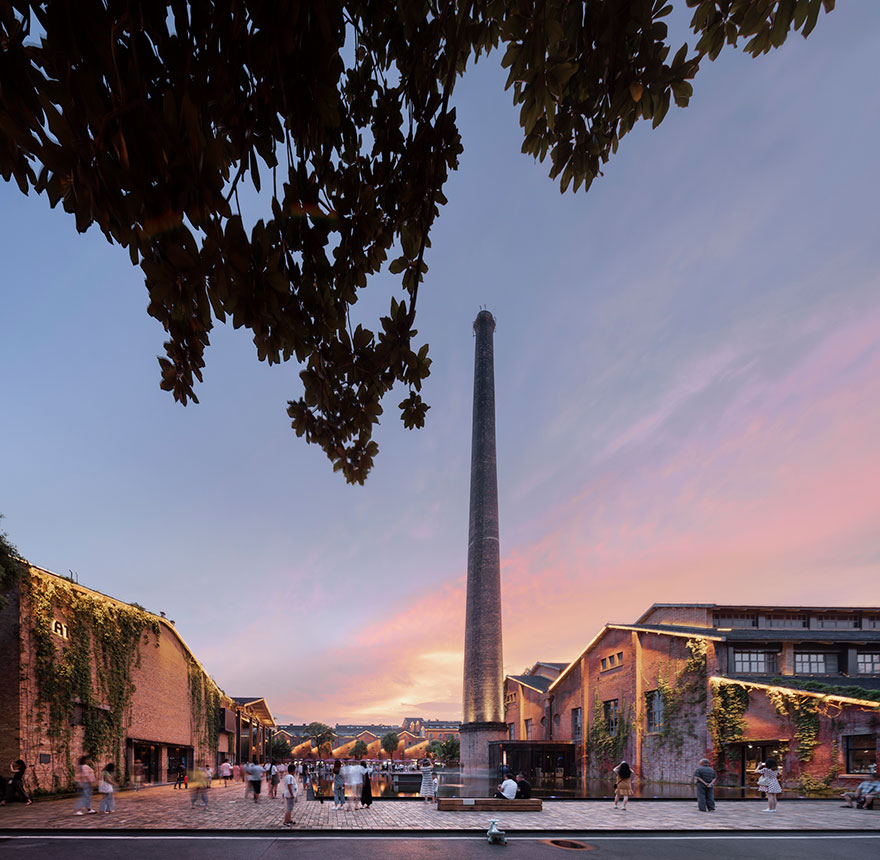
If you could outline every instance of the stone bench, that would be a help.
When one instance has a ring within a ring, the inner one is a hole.
[[[542,800],[538,798],[508,800],[495,798],[457,798],[439,797],[437,801],[438,811],[468,811],[491,812],[529,812],[542,811]]]

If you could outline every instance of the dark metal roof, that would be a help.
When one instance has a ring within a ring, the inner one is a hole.
[[[845,642],[852,643],[866,642],[880,645],[880,630],[840,629],[812,629],[800,628],[788,629],[754,628],[735,629],[719,631],[716,627],[714,632],[723,636],[725,640],[732,643],[741,642],[775,641],[796,642],[800,641],[815,643],[827,642],[832,644]]]
[[[555,679],[550,679],[540,675],[508,675],[507,677],[522,684],[536,689],[542,692],[546,692]]]
[[[868,691],[880,691],[880,678],[864,676],[853,677],[841,675],[806,676],[750,675],[745,676],[728,674],[723,676],[747,683],[756,683],[831,695],[839,695],[851,698],[859,698],[858,688]],[[849,692],[838,691],[834,693],[823,689],[806,690],[802,684],[810,682],[828,686],[849,688]]]

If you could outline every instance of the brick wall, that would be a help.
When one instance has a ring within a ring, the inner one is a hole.
[[[7,606],[0,611],[0,764],[5,770],[10,762],[19,758],[20,752],[19,711],[20,707],[19,684],[20,660],[19,635],[19,597],[17,589],[12,588],[4,595],[8,602]]]

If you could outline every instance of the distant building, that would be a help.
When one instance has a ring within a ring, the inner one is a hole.
[[[131,780],[136,764],[146,783],[161,783],[174,778],[180,764],[188,768],[203,760],[216,766],[220,761],[266,760],[275,726],[267,701],[259,697],[232,698],[220,690],[183,640],[173,621],[92,590],[41,568],[22,565],[20,580],[8,586],[0,610],[0,762],[22,758],[28,765],[26,777],[29,788],[56,792],[72,788],[75,763],[82,754],[91,754],[98,765],[115,760],[122,784]]]
[[[705,604],[654,604],[635,624],[607,624],[561,673],[551,664],[537,663],[526,675],[508,676],[505,682],[505,715],[509,738],[490,744],[494,766],[504,763],[537,776],[604,776],[622,757],[631,763],[641,778],[650,781],[690,782],[695,761],[706,754],[729,784],[751,785],[756,764],[770,755],[779,759],[787,784],[835,783],[877,772],[877,736],[880,723],[880,608],[740,606]]]

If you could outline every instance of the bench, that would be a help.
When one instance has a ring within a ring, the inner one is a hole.
[[[437,801],[438,811],[468,811],[491,812],[537,812],[542,811],[542,800],[538,798],[508,800],[493,798],[457,798],[439,797]]]

